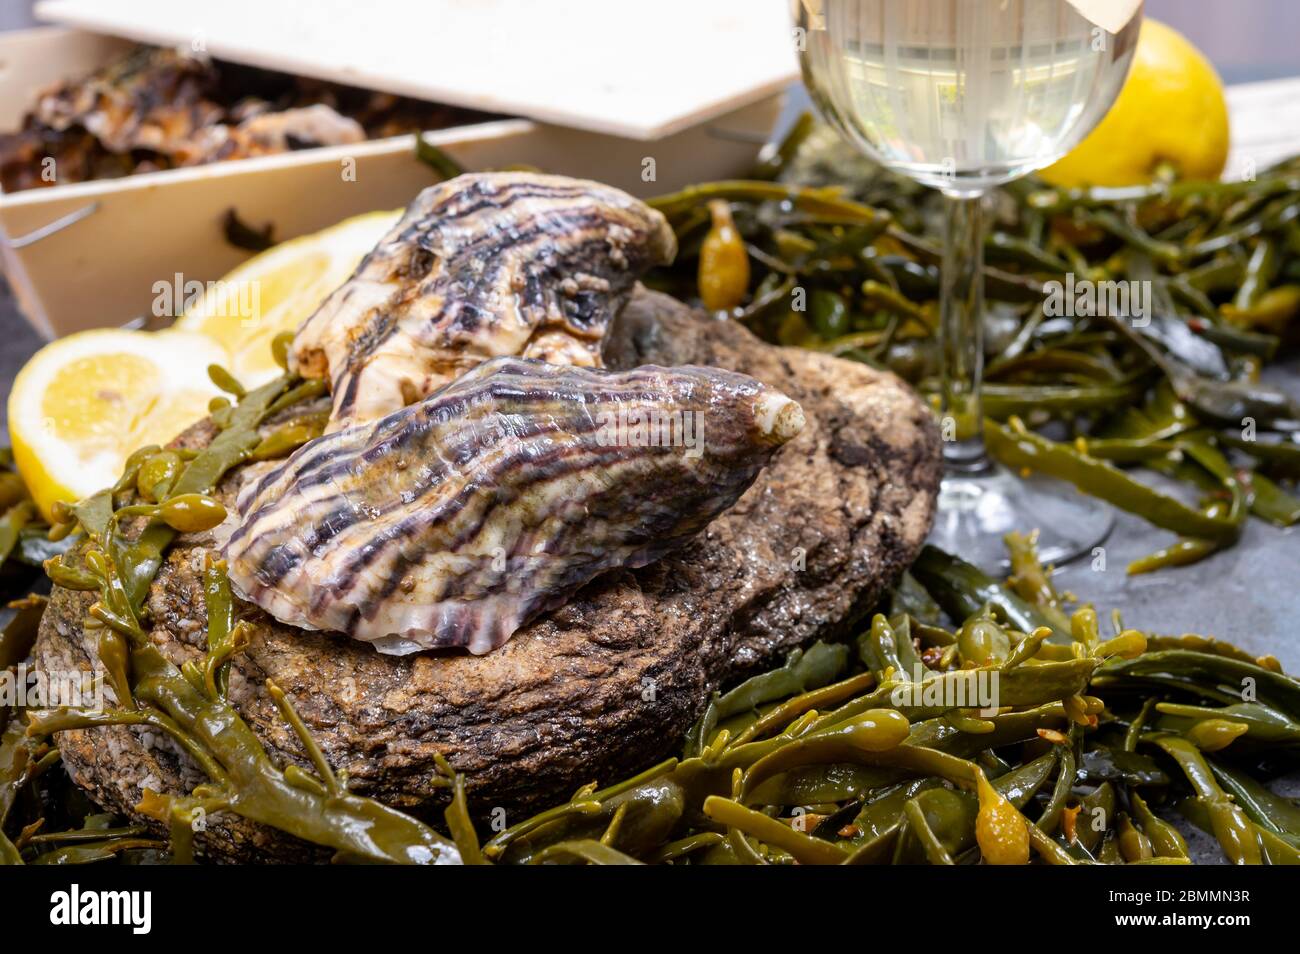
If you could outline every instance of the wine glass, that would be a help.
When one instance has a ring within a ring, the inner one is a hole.
[[[941,426],[944,433],[945,472],[932,542],[990,570],[1003,564],[1003,535],[1012,530],[1038,529],[1041,559],[1057,562],[1076,556],[1104,540],[1114,522],[1111,508],[1064,483],[1041,477],[1017,477],[990,460],[984,448],[981,408],[984,214],[982,199],[990,189],[1057,161],[1096,126],[1120,92],[1133,56],[1142,17],[1142,0],[792,0],[803,76],[817,111],[849,141],[879,163],[944,193],[946,228],[940,283]]]

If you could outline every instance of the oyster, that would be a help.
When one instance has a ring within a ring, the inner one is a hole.
[[[677,249],[673,232],[659,213],[621,191],[594,182],[530,173],[466,174],[424,190],[349,279],[298,330],[293,347],[294,367],[303,376],[329,379],[334,397],[329,431],[371,421],[429,395],[477,363],[496,356],[517,355],[567,365],[600,366],[600,344],[609,321],[625,303],[637,278],[649,267],[671,261]]]
[[[394,655],[438,647],[465,647],[478,655],[501,645],[526,621],[565,602],[583,584],[611,568],[644,566],[680,546],[740,497],[775,450],[801,430],[805,419],[797,402],[745,375],[713,368],[646,366],[618,373],[505,357],[481,364],[438,392],[377,422],[329,434],[304,446],[279,467],[245,486],[236,506],[242,522],[225,546],[230,578],[239,593],[284,623],[304,628],[340,631]]]

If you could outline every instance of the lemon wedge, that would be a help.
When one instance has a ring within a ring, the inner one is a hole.
[[[55,501],[73,502],[113,484],[120,477],[126,458],[141,446],[166,443],[207,414],[209,400],[221,393],[208,379],[207,365],[228,361],[223,346],[203,335],[176,331],[153,333],[115,329],[82,332],[53,342],[39,351],[18,374],[8,401],[9,428],[15,462],[38,507],[48,518]]]
[[[211,285],[176,322],[175,329],[203,334],[220,343],[228,353],[228,367],[246,387],[258,386],[281,373],[271,354],[271,341],[282,331],[294,331],[330,293],[346,281],[363,258],[401,216],[401,210],[370,213],[347,219],[329,228],[278,245],[248,260]]]
[[[285,242],[245,262],[206,289],[169,331],[152,333],[117,330],[89,331],[58,340],[39,351],[18,375],[8,401],[10,433],[16,463],[38,506],[48,518],[55,501],[74,502],[117,481],[127,457],[141,446],[165,443],[207,414],[209,401],[221,393],[208,379],[207,366],[216,363],[228,368],[245,387],[259,386],[282,372],[273,359],[271,343],[281,331],[294,331],[332,291],[349,278],[361,260],[400,218],[401,210],[370,213],[345,220],[325,230]]]

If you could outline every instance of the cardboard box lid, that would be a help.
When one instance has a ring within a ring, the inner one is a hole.
[[[148,43],[193,48],[220,59],[441,102],[640,139],[660,138],[782,89],[799,74],[786,0],[387,0],[186,0],[43,0],[35,6],[38,18]]]

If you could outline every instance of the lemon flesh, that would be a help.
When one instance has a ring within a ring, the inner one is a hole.
[[[51,343],[36,354],[18,374],[8,401],[10,435],[16,464],[37,505],[47,518],[55,501],[74,502],[114,483],[121,475],[126,458],[141,446],[166,443],[208,413],[208,402],[221,392],[208,380],[207,366],[227,361],[225,349],[205,336],[175,331],[152,333],[116,330],[83,332]]]
[[[271,341],[283,331],[293,332],[337,288],[349,278],[359,263],[401,216],[401,211],[382,211],[354,217],[322,231],[288,241],[250,259],[210,286],[177,321],[175,329],[203,334],[220,344],[228,353],[227,366],[246,387],[258,386],[281,373],[271,354]]]

